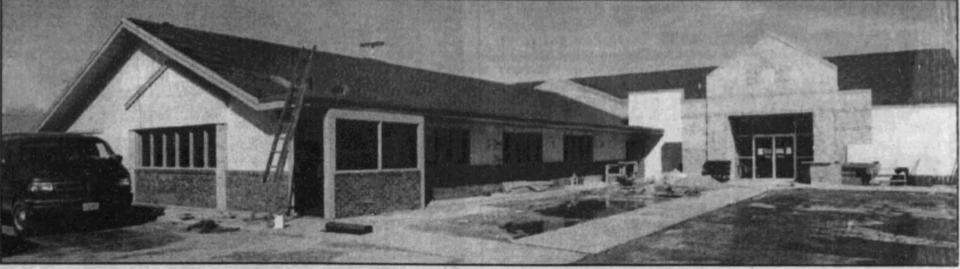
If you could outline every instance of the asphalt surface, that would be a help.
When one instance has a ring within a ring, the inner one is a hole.
[[[73,247],[85,249],[92,252],[115,251],[128,251],[156,246],[176,239],[178,237],[156,232],[161,230],[153,221],[163,214],[163,208],[140,206],[134,206],[129,211],[112,214],[95,214],[62,216],[46,218],[39,221],[33,234],[27,237],[15,237],[4,234],[0,243],[0,252],[5,263],[15,258],[14,256]],[[41,262],[47,261],[57,262],[56,259],[46,260],[42,259],[36,261]]]
[[[854,191],[801,189],[789,189],[769,192],[753,199],[742,201],[672,226],[658,232],[583,258],[577,263],[586,264],[668,264],[779,265],[957,265],[958,257],[957,238],[957,195],[948,193]]]
[[[786,189],[773,191],[721,208],[581,259],[580,264],[653,264],[794,265],[957,265],[957,195],[953,193],[851,191],[803,189]],[[2,263],[214,262],[424,262],[451,263],[464,262],[457,256],[439,255],[430,251],[393,247],[381,241],[360,240],[367,237],[321,233],[306,235],[277,233],[269,230],[216,229],[209,234],[188,229],[188,222],[170,222],[157,217],[164,213],[161,208],[137,207],[119,217],[92,216],[54,219],[36,235],[25,239],[4,236],[0,242]],[[452,244],[460,244],[456,237],[443,237]]]

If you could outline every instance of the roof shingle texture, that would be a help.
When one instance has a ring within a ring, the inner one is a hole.
[[[439,113],[449,115],[545,121],[544,122],[626,127],[625,122],[621,118],[556,94],[494,82],[414,68],[363,58],[359,58],[317,51],[312,69],[313,86],[306,96],[316,101],[328,101],[343,105],[357,105]],[[302,50],[294,47],[135,19],[129,19],[135,24],[248,93],[263,102],[283,100],[287,90],[268,79],[272,74],[293,81],[296,59],[306,56]],[[345,89],[346,93],[341,95],[339,89]]]

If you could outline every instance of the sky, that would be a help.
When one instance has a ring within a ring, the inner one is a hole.
[[[920,1],[710,2],[618,2],[407,1],[226,0],[3,0],[2,5],[2,86],[3,110],[22,108],[47,109],[124,17],[131,17],[296,46],[317,46],[319,50],[349,55],[374,58],[403,65],[509,83],[514,82],[663,70],[718,65],[747,48],[765,32],[772,32],[789,39],[814,54],[825,56],[931,48],[949,48],[956,56],[957,38],[957,4],[946,1]],[[382,41],[386,44],[374,50],[361,49],[358,44],[371,41]]]

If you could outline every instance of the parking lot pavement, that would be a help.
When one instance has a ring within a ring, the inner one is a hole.
[[[685,203],[701,203],[706,213],[676,224],[661,225],[642,235],[622,235],[622,240],[600,247],[580,246],[591,251],[546,244],[537,245],[521,240],[504,242],[409,230],[410,224],[485,211],[486,202],[458,203],[421,210],[340,220],[374,225],[374,233],[361,236],[323,232],[325,219],[306,217],[290,220],[284,230],[268,229],[269,219],[247,220],[232,213],[192,212],[188,210],[139,207],[125,217],[105,221],[97,218],[64,219],[25,240],[4,237],[2,241],[2,263],[70,262],[301,262],[378,263],[567,263],[577,261],[592,264],[626,263],[631,264],[729,264],[733,265],[862,264],[955,265],[957,258],[957,194],[948,192],[861,191],[771,187],[755,189],[759,196],[714,210],[709,199],[681,200],[670,212],[693,206]],[[202,233],[187,228],[205,218],[215,218],[221,228]],[[642,210],[598,220],[597,225],[648,216]],[[542,233],[543,238],[563,235],[555,232]],[[586,221],[581,228],[593,227]]]
[[[636,210],[584,223],[550,232],[523,238],[516,241],[525,244],[549,247],[585,253],[596,253],[626,242],[632,239],[644,236],[690,218],[722,207],[729,204],[760,194],[768,189],[759,187],[747,188],[735,187],[708,191],[696,197],[685,197],[665,202],[658,203]]]
[[[798,188],[772,191],[694,218],[647,236],[630,241],[597,254],[589,255],[578,262],[586,264],[697,264],[753,265],[957,265],[958,256],[957,239],[957,194],[949,192],[919,192],[852,190],[832,190],[809,188]]]

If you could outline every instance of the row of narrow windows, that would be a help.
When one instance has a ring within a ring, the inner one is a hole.
[[[216,147],[216,130],[215,125],[169,128],[143,130],[137,131],[140,141],[140,163],[142,167],[194,168],[211,168],[216,167],[217,160]]]
[[[437,128],[429,131],[426,136],[427,164],[470,164],[470,133],[468,129],[452,128]],[[506,164],[536,163],[543,162],[543,137],[541,133],[527,132],[504,132],[502,139],[502,162]],[[588,135],[564,135],[563,140],[563,162],[593,162],[593,137]]]
[[[337,170],[360,170],[417,168],[417,124],[373,121],[338,119],[336,125],[336,164]],[[216,129],[214,125],[197,126],[141,130],[137,131],[140,139],[140,163],[142,167],[197,168],[216,168]],[[458,164],[465,165],[470,163],[470,133],[468,129],[450,128],[431,129],[426,135],[426,164]],[[543,162],[543,137],[541,133],[529,132],[504,132],[502,139],[502,163],[510,164],[536,163]],[[563,140],[563,161],[577,163],[593,161],[593,137],[588,135],[564,135]]]
[[[336,164],[337,170],[358,170],[415,168],[417,163],[416,157],[417,143],[417,124],[339,119],[336,124],[337,154]],[[468,129],[450,128],[430,129],[425,136],[426,163],[439,165],[448,164],[456,164],[465,165],[470,163],[470,133]],[[543,141],[542,134],[529,132],[504,132],[502,143],[502,161],[506,164],[538,163],[543,161]],[[593,162],[593,137],[586,135],[565,135],[563,142],[563,158],[565,162]]]

